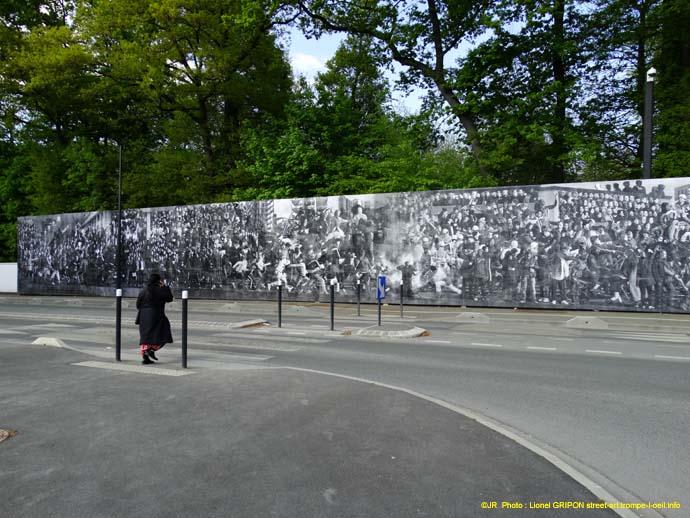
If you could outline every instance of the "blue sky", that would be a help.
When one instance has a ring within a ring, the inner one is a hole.
[[[325,34],[318,40],[305,38],[297,28],[289,32],[289,37],[284,39],[295,75],[303,75],[309,80],[313,80],[317,73],[325,70],[327,61],[333,56],[344,37],[338,34],[332,35]],[[393,107],[400,112],[415,113],[419,111],[421,104],[422,91],[414,90],[409,96],[405,96],[399,92],[393,91]],[[392,74],[388,74],[391,82],[395,79]]]

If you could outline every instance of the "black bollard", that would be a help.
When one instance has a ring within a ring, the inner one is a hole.
[[[335,293],[335,280],[332,280],[330,286],[330,330],[334,332],[334,315]]]
[[[361,286],[360,281],[361,280],[357,279],[357,316],[361,316],[360,308],[361,294]]]
[[[282,327],[282,282],[279,281],[278,288],[278,328]]]
[[[404,301],[403,303],[404,295],[404,283],[401,279],[400,286],[400,318],[403,318],[403,309]]]
[[[122,308],[122,290],[117,288],[116,293],[116,324],[115,353],[115,358],[117,362],[121,361],[121,330]]]
[[[381,300],[379,297],[378,302],[378,326],[381,326],[381,309],[382,307]]]
[[[188,291],[184,290],[182,293],[182,340],[181,344],[182,350],[182,367],[187,369],[187,341],[188,319]]]

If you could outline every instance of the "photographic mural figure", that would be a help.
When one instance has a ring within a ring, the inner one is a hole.
[[[362,286],[363,300],[374,301],[377,275],[386,275],[395,296],[402,279],[407,301],[418,304],[521,307],[554,307],[679,312],[690,311],[690,178],[656,180],[550,185],[544,186],[361,195],[138,209],[123,211],[123,286],[127,296],[134,296],[143,285],[149,272],[158,270],[171,285],[188,289],[193,297],[235,299],[272,299],[279,282],[284,286],[288,300],[327,300],[329,283],[334,281],[340,301],[354,301],[358,279]],[[19,291],[23,294],[88,294],[111,295],[116,280],[117,212],[95,212],[20,218],[18,223],[19,263]]]

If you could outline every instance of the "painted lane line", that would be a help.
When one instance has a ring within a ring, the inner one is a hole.
[[[292,335],[298,335],[302,336],[308,334],[304,332],[299,332],[289,331],[285,334]]]
[[[450,344],[451,342],[452,341],[440,340],[423,340],[427,343],[439,343]]]
[[[527,349],[536,350],[537,350],[556,351],[557,349],[553,347],[546,347],[532,346],[528,346]]]
[[[644,341],[659,342],[666,342],[685,343],[689,341],[688,336],[658,336],[650,335],[646,336],[638,335],[625,335],[615,334],[616,337],[628,340]]]
[[[672,340],[684,340],[686,341],[690,339],[690,334],[681,332],[677,333],[649,332],[650,333],[630,331],[629,332],[621,331],[615,331],[611,334],[617,338],[636,339]]]
[[[499,344],[480,343],[471,343],[471,345],[481,346],[486,347],[496,347],[500,348],[504,346]]]
[[[690,360],[690,357],[669,356],[665,355],[654,355],[655,358],[666,359],[685,360]]]
[[[618,351],[596,350],[589,350],[589,349],[584,352],[600,354],[614,354],[618,355],[623,353]]]
[[[566,338],[554,337],[551,339],[559,341],[574,341],[574,339],[572,338]]]

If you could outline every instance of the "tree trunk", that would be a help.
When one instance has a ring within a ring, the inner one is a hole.
[[[214,154],[210,128],[209,127],[209,116],[205,98],[199,98],[198,105],[199,103],[199,117],[197,122],[201,133],[204,155],[206,159],[209,171],[215,174],[214,167]]]

